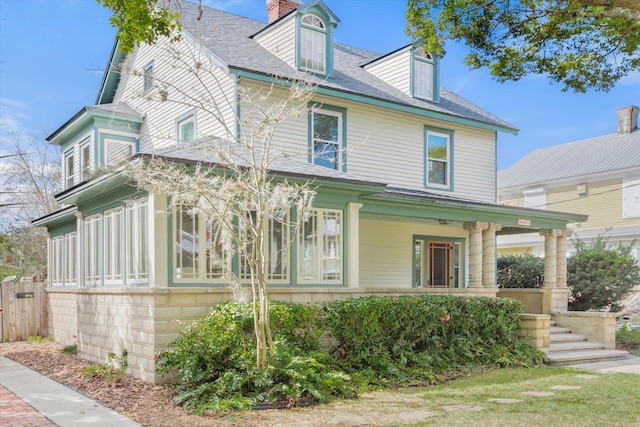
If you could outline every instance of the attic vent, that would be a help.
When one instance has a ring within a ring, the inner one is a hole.
[[[639,112],[639,108],[636,106],[629,106],[631,107],[622,108],[617,110],[618,121],[617,132],[620,134],[629,134],[637,129],[637,121]]]

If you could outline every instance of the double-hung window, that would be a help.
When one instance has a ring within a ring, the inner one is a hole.
[[[344,159],[344,126],[345,110],[340,108],[326,109],[327,108],[319,109],[312,108],[310,122],[312,138],[310,150],[313,163],[327,168],[344,171],[346,170]]]
[[[176,119],[176,132],[178,143],[186,142],[194,140],[196,136],[196,116],[195,109],[182,115]]]
[[[447,239],[436,237],[430,237],[414,236],[413,265],[413,287],[422,288],[458,288],[463,287],[463,272],[462,268],[464,256],[463,253],[463,247],[464,243],[463,239]]]
[[[311,14],[306,14],[301,18],[300,37],[300,68],[303,70],[322,74],[326,74],[327,70],[327,30],[325,24],[318,16]]]
[[[452,189],[452,164],[451,166],[453,139],[453,132],[434,128],[427,128],[425,132],[425,186],[435,188]]]
[[[343,214],[341,210],[321,209],[310,209],[304,213],[305,216],[298,237],[297,259],[298,281],[316,284],[341,284],[343,279]]]
[[[64,156],[64,168],[66,188],[74,187],[75,182],[75,160],[74,149],[70,149]]]
[[[419,98],[429,100],[434,100],[434,93],[435,89],[434,84],[434,61],[432,55],[419,48],[414,51],[413,72],[413,96]]]

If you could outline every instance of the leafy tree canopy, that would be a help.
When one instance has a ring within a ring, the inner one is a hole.
[[[471,49],[464,62],[472,68],[487,67],[498,81],[518,80],[528,74],[547,75],[551,81],[565,84],[563,91],[585,92],[589,89],[609,91],[620,78],[640,68],[640,1],[636,0],[407,0],[407,32],[423,42],[428,51],[442,53],[445,40],[463,42]]]
[[[132,52],[136,44],[141,42],[152,43],[160,36],[169,36],[176,30],[180,30],[181,26],[178,21],[179,13],[171,10],[170,5],[171,0],[160,1],[152,0],[95,0],[100,4],[112,11],[113,15],[110,19],[112,26],[118,29],[116,35],[119,41],[119,48],[125,53]]]

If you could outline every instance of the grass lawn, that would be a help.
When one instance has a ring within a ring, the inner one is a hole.
[[[463,426],[618,426],[640,426],[640,376],[632,374],[613,374],[563,368],[543,367],[526,369],[496,369],[471,377],[441,385],[407,391],[414,393],[424,401],[426,410],[437,412],[439,416],[417,425]],[[447,411],[437,410],[450,405],[465,405],[484,408],[476,411],[469,410]],[[487,401],[494,398],[518,399],[523,401],[506,405]],[[554,392],[553,396],[541,397],[523,395],[527,392]],[[552,386],[578,386],[580,389],[557,390]]]

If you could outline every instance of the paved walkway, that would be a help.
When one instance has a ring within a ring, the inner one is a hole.
[[[14,361],[0,357],[0,425],[14,427],[48,427],[52,426],[67,427],[139,427],[139,424],[87,397]]]

